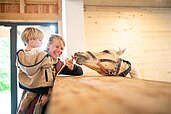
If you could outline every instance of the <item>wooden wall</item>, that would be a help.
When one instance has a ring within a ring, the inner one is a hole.
[[[125,58],[131,61],[136,64],[139,69],[141,74],[144,79],[154,80],[167,81],[171,82],[171,58],[170,60],[171,52],[171,8],[147,8],[111,7],[105,7],[85,6],[84,18],[85,24],[85,46],[86,50],[97,51],[101,51],[105,49],[118,49],[119,47],[123,49],[126,48],[123,58]],[[88,69],[85,71],[88,73],[96,73]]]
[[[14,22],[15,21],[28,22],[32,21],[45,22],[56,22],[59,20],[61,20],[61,0],[0,0],[0,21],[10,21]]]

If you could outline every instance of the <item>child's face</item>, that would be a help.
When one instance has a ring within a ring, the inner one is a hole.
[[[48,51],[51,57],[54,59],[57,57],[59,57],[62,53],[64,48],[64,44],[63,44],[61,40],[60,42],[60,40],[55,38],[55,40],[54,38],[52,44],[49,44],[48,46],[49,50]]]
[[[29,47],[35,48],[36,47],[40,47],[42,43],[42,39],[38,38],[29,38],[28,43],[27,43]]]

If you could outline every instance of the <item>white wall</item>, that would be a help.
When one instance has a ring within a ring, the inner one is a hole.
[[[62,0],[62,23],[63,29],[62,29],[64,40],[65,38],[66,45],[64,53],[64,58],[69,57],[75,53],[73,52],[82,51],[84,50],[84,19],[83,4],[83,0]]]

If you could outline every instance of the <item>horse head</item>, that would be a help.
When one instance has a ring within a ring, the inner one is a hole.
[[[74,54],[75,58],[77,64],[82,65],[84,65],[89,68],[96,71],[100,74],[105,75],[118,75],[120,66],[121,65],[121,61],[122,61],[120,57],[123,53],[124,53],[125,49],[123,50],[119,49],[119,51],[113,50],[106,50],[99,52],[92,52],[88,51],[82,52],[77,52]]]

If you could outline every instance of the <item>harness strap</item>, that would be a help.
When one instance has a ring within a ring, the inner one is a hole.
[[[121,62],[120,58],[118,62],[116,62],[110,59],[100,59],[96,58],[96,56],[92,53],[89,51],[86,52],[95,60],[98,60],[97,64],[101,70],[102,72],[103,70],[103,73],[110,75],[116,75],[113,73],[117,72],[115,73],[118,74],[120,66]],[[112,69],[108,70],[110,69],[105,69],[105,67],[99,63],[102,62],[107,62],[105,61],[110,62],[117,64],[117,68],[116,69]],[[118,66],[119,64],[119,68]],[[117,69],[118,71],[116,71]]]
[[[104,73],[108,74],[108,72],[100,63],[99,61],[97,64]]]
[[[99,66],[102,71],[110,76],[120,76],[125,77],[131,70],[131,63],[128,61],[121,59],[121,58],[116,62],[112,60],[108,59],[98,59],[94,56],[96,55],[94,55],[89,51],[86,52],[91,55],[91,56],[94,60],[98,60],[99,62],[96,64]],[[114,69],[106,69],[103,67],[104,66],[99,63],[101,62],[107,62],[105,61],[111,62],[116,64],[116,68]],[[120,68],[121,64],[121,60],[122,61],[128,64],[129,66],[127,69],[119,74],[118,75]]]
[[[129,61],[123,60],[123,62],[127,63],[129,66],[126,70],[120,73],[119,76],[125,77],[131,70],[131,63]]]
[[[86,52],[91,55],[93,59],[98,59],[89,51]]]
[[[108,73],[106,69],[100,64],[101,60],[97,59],[90,51],[87,51],[88,54],[92,56],[91,57],[95,60],[98,60],[97,64],[103,72],[107,74]]]
[[[109,62],[116,63],[114,60],[108,59],[100,59],[100,62],[107,62],[105,61]]]
[[[116,65],[117,66],[116,69],[116,75],[118,75],[120,68],[122,60],[123,59],[119,59]]]

